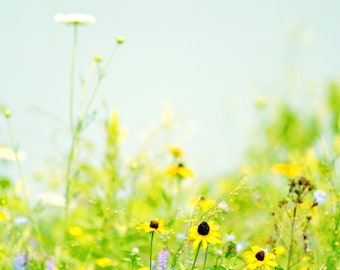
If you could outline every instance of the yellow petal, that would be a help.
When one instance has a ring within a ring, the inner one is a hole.
[[[1,222],[5,222],[7,219],[6,215],[1,211],[0,212],[0,220]]]

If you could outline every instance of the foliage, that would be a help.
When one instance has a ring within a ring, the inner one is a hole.
[[[79,110],[76,120],[71,105],[69,130],[71,145],[63,163],[47,164],[48,169],[41,177],[55,194],[63,187],[62,195],[58,197],[49,196],[32,205],[28,196],[24,172],[21,168],[21,159],[10,124],[12,113],[4,106],[0,106],[3,118],[7,123],[13,146],[0,149],[4,154],[0,155],[0,166],[7,167],[12,162],[17,162],[20,178],[16,179],[0,172],[0,268],[6,269],[216,269],[340,269],[339,227],[340,223],[339,167],[337,161],[340,150],[340,86],[335,82],[331,82],[326,96],[319,103],[319,108],[311,108],[307,115],[284,100],[280,106],[270,111],[270,105],[260,107],[259,116],[270,113],[272,118],[261,123],[256,140],[250,141],[244,161],[235,172],[205,179],[194,173],[182,149],[167,140],[161,148],[149,144],[133,157],[127,160],[122,152],[122,146],[125,142],[126,130],[120,126],[118,111],[112,110],[104,126],[103,151],[99,152],[87,147],[88,143],[84,131],[96,120],[91,108],[101,81],[105,76],[113,55],[111,54],[104,68],[100,67],[101,57],[95,56],[93,62],[99,69],[92,95]],[[125,39],[118,37],[117,46],[122,45]],[[83,91],[88,85],[88,77],[82,84]],[[166,126],[159,134],[171,132]],[[321,116],[318,112],[321,107],[326,113]],[[74,24],[75,34],[78,22]]]

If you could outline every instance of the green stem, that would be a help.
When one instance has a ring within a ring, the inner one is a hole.
[[[150,248],[150,260],[149,267],[150,265],[150,270],[152,270],[152,253],[153,245],[154,231],[151,232]]]
[[[75,133],[74,132],[72,136],[71,149],[69,153],[67,165],[66,180],[65,202],[65,211],[64,226],[64,230],[65,236],[66,236],[68,224],[69,209],[70,199],[70,189],[72,178],[71,173],[72,165],[72,161],[74,157],[75,148],[77,137],[76,139],[77,134]]]
[[[291,226],[290,238],[290,242],[288,254],[287,270],[291,269],[290,268],[292,254],[293,250],[294,232],[294,228],[296,219],[297,209],[297,204],[295,204],[293,214]]]
[[[75,68],[76,51],[77,47],[77,24],[74,24],[74,31],[73,44],[73,48],[71,64],[71,68],[70,85],[70,102],[69,106],[70,122],[70,127],[72,134],[74,125],[73,120],[73,108],[74,90],[74,86]]]
[[[80,103],[80,109],[78,117],[81,119],[83,117],[82,110],[82,109],[84,105],[86,94],[87,89],[89,81],[96,66],[96,62],[93,60],[90,66],[86,76],[82,84],[82,91]]]
[[[206,262],[207,260],[208,251],[209,243],[208,246],[207,246],[204,259],[203,270],[205,269]]]
[[[107,70],[119,46],[120,45],[116,45],[113,49],[110,55],[108,60],[105,65],[103,69],[100,73],[98,78],[93,92],[86,107],[85,106],[84,114],[82,115],[86,116],[91,107],[96,95],[97,95],[98,90],[103,78],[105,77]]]
[[[75,147],[77,135],[77,131],[74,130],[73,113],[74,85],[75,63],[77,47],[77,24],[74,24],[73,49],[71,63],[70,89],[69,111],[70,117],[70,128],[72,136],[71,149],[69,153],[67,164],[66,180],[65,201],[65,208],[64,231],[64,237],[66,236],[68,221],[68,217],[70,197],[71,174],[72,162],[74,154]]]
[[[215,269],[217,269],[218,261],[219,263],[220,256],[217,256],[215,263]]]
[[[26,186],[26,181],[23,172],[21,164],[18,153],[18,150],[15,143],[14,134],[12,130],[10,122],[8,118],[6,118],[6,120],[11,142],[15,157],[16,163],[18,168],[20,179],[20,181],[22,184],[23,191],[27,209],[29,216],[31,213],[30,205],[29,201],[28,194]]]
[[[31,221],[32,223],[32,227],[36,237],[40,243],[42,243],[42,239],[40,231],[39,233],[39,228],[37,223],[32,212],[30,205],[27,188],[26,185],[26,181],[22,168],[18,152],[18,149],[15,143],[14,134],[10,123],[9,118],[6,117],[8,130],[10,138],[16,161],[19,173],[20,179],[20,181],[22,184],[23,191],[24,195],[24,199],[26,206],[27,215]],[[38,249],[41,249],[42,245],[38,245]]]
[[[194,270],[198,256],[200,248],[201,248],[202,242],[200,242],[196,252],[195,257],[191,270]]]

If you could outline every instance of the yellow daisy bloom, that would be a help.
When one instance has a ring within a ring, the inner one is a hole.
[[[183,153],[182,149],[176,146],[171,146],[170,148],[170,152],[174,157],[179,158],[177,157],[182,157],[184,153]]]
[[[68,230],[69,234],[76,238],[79,238],[83,236],[84,234],[84,232],[82,228],[78,226],[71,226],[73,227],[69,227]]]
[[[5,222],[7,219],[6,214],[4,212],[0,211],[0,220],[1,222]]]
[[[275,255],[283,255],[287,253],[287,252],[286,248],[281,246],[277,246],[274,250]]]
[[[213,207],[216,203],[216,201],[211,199],[206,199],[205,197],[201,196],[193,198],[189,201],[189,204],[193,205],[204,210],[205,211],[207,211]]]
[[[275,174],[279,174],[288,176],[289,177],[294,177],[298,176],[301,172],[301,165],[296,164],[292,164],[278,163],[279,164],[275,164],[272,169]]]
[[[96,263],[99,267],[104,268],[110,266],[114,265],[113,264],[113,261],[109,258],[104,257],[102,258],[96,259]]]
[[[275,257],[275,255],[270,253],[266,253],[264,250],[257,246],[253,246],[251,247],[252,251],[247,251],[244,253],[244,257],[246,260],[248,264],[247,269],[250,270],[256,269],[258,267],[262,268],[263,267],[267,270],[268,270],[272,267],[278,266],[278,264],[274,261]]]
[[[190,169],[186,168],[182,162],[179,163],[175,165],[172,165],[166,169],[165,174],[172,177],[178,177],[182,179],[191,178],[195,177],[194,176],[194,174]]]
[[[202,242],[203,249],[207,249],[208,243],[215,244],[222,243],[221,238],[221,233],[218,231],[220,227],[218,226],[214,226],[214,222],[212,221],[209,222],[203,221],[200,224],[189,229],[189,236],[188,240],[193,243],[193,249],[197,249],[200,243]]]
[[[170,229],[165,227],[164,226],[164,220],[162,219],[155,218],[149,222],[145,222],[141,224],[142,225],[136,227],[136,230],[139,231],[143,230],[146,232],[158,232],[163,234],[167,234],[170,233]]]

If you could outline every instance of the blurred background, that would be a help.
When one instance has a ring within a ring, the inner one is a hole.
[[[76,66],[76,91],[80,92],[80,81],[86,74],[94,54],[100,54],[105,62],[108,57],[118,36],[124,36],[127,40],[118,50],[103,82],[94,106],[99,122],[90,126],[85,134],[101,145],[103,121],[113,108],[119,111],[121,125],[129,129],[123,149],[127,159],[139,150],[149,135],[156,131],[158,126],[165,121],[171,122],[169,142],[180,145],[185,152],[189,165],[199,177],[219,174],[234,169],[241,161],[245,147],[256,138],[256,128],[260,127],[261,115],[258,107],[264,104],[273,109],[282,98],[299,105],[304,111],[318,101],[329,81],[339,77],[340,20],[339,15],[340,5],[339,1],[291,0],[278,2],[269,0],[251,1],[202,0],[172,1],[146,0],[142,1],[88,0],[61,1],[39,0],[24,1],[15,0],[3,2],[0,11],[2,40],[0,46],[2,57],[0,64],[0,103],[13,110],[12,125],[18,147],[27,154],[23,165],[30,182],[35,171],[42,168],[51,160],[65,158],[70,141],[67,131],[69,120],[69,84],[73,33],[72,27],[53,21],[56,13],[85,13],[95,16],[97,23],[79,27]],[[10,141],[4,117],[0,121],[0,144],[10,146]]]

